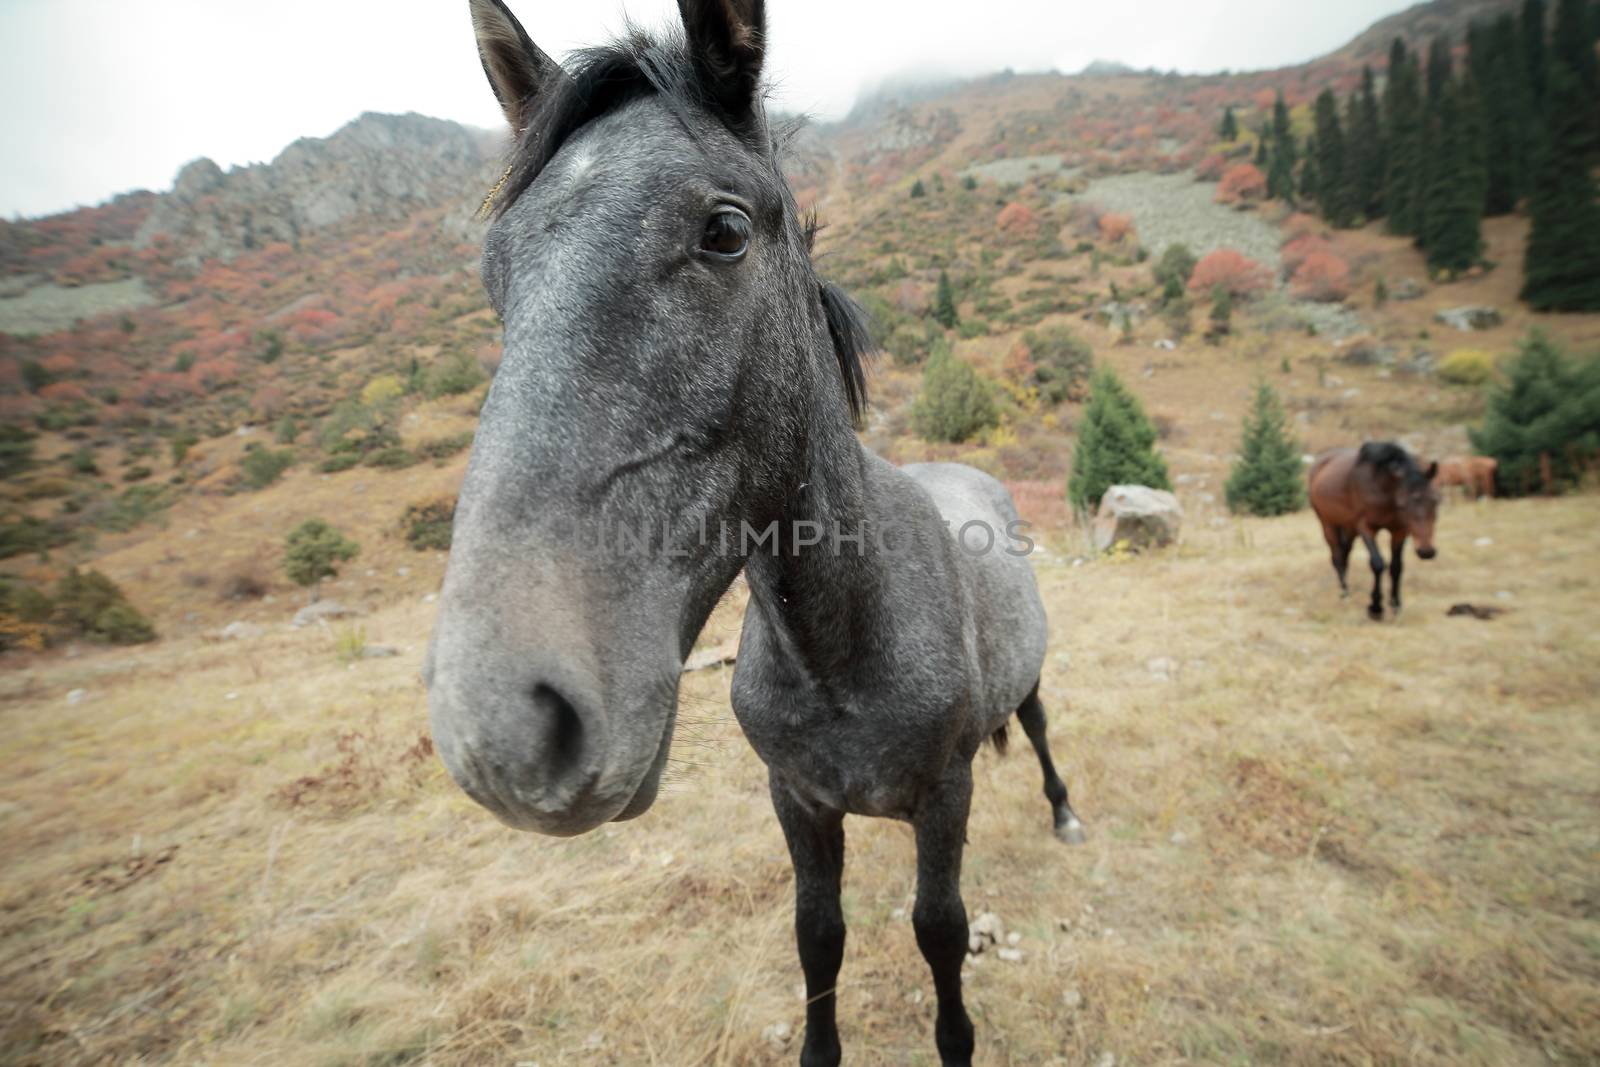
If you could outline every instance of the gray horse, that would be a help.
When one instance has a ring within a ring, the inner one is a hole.
[[[1039,757],[1058,835],[1072,841],[1082,835],[1048,751],[1038,688],[1047,624],[1009,493],[986,474],[948,463],[897,469],[862,447],[853,431],[865,401],[861,358],[868,344],[859,309],[813,269],[814,225],[802,218],[781,173],[760,93],[765,23],[762,0],[680,0],[685,35],[656,40],[637,33],[559,66],[538,49],[499,0],[470,0],[482,65],[518,139],[513,163],[494,195],[481,273],[505,329],[504,356],[487,398],[455,517],[454,540],[427,668],[433,736],[445,766],[467,793],[513,827],[566,836],[641,814],[653,804],[673,733],[680,666],[718,600],[742,567],[751,592],[733,684],[733,711],[770,773],[770,792],[796,871],[796,934],[809,997],[802,1065],[839,1063],[834,991],[846,936],[840,899],[845,813],[901,818],[914,826],[918,858],[914,929],[938,990],[937,1045],[944,1064],[970,1064],[974,1033],[960,994],[968,922],[958,886],[976,751],[1016,714]]]

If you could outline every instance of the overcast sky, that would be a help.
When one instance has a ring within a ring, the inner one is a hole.
[[[0,214],[31,216],[98,202],[131,188],[167,189],[181,164],[204,154],[226,166],[270,159],[299,135],[327,135],[363,111],[415,111],[488,127],[501,121],[476,59],[465,0],[0,0]],[[956,4],[925,0],[769,0],[770,71],[779,82],[781,106],[825,118],[842,117],[863,88],[903,73],[969,75],[1001,69],[1077,71],[1096,57],[1184,72],[1267,68],[1298,63],[1339,47],[1378,18],[1408,6],[1403,0],[1366,0],[1297,4],[1266,0],[993,0]],[[677,17],[674,0],[511,0],[532,39],[556,56],[618,30],[625,14],[646,27]]]

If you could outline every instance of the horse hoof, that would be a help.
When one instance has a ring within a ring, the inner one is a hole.
[[[1071,817],[1068,821],[1055,827],[1055,836],[1064,843],[1072,845],[1084,844],[1086,840],[1086,834],[1080,821],[1075,817]]]
[[[1369,608],[1367,613],[1370,620],[1376,622],[1381,622],[1384,617],[1382,608]]]

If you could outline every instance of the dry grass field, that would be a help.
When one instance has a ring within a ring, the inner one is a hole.
[[[1055,842],[1028,747],[981,755],[964,882],[968,909],[993,911],[1020,939],[1021,961],[976,958],[967,980],[981,1063],[1580,1064],[1600,1058],[1600,570],[1600,497],[1452,505],[1440,521],[1440,559],[1408,566],[1408,610],[1398,623],[1368,624],[1359,597],[1341,601],[1311,516],[1239,521],[1193,506],[1184,544],[1161,554],[1075,564],[1060,550],[1037,559],[1055,630],[1043,687],[1055,746],[1091,840],[1075,850]],[[764,772],[730,720],[727,670],[686,675],[671,785],[647,817],[573,840],[540,839],[507,830],[457,792],[428,750],[419,666],[433,609],[410,595],[359,620],[367,639],[400,646],[396,659],[341,661],[339,625],[220,645],[182,634],[145,649],[41,657],[0,677],[6,774],[0,784],[0,1063],[345,1064],[731,1065],[792,1063],[798,1051],[771,1028],[802,1021],[787,855],[765,796]],[[845,900],[850,932],[839,997],[848,1063],[933,1064],[931,985],[911,934],[912,836],[900,824],[851,819]],[[1458,600],[1506,608],[1493,622],[1445,616]],[[732,634],[740,605],[730,597],[705,640]]]

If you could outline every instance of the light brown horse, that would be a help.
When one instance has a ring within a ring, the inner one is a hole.
[[[1404,448],[1389,442],[1366,442],[1359,450],[1347,448],[1329,450],[1318,457],[1309,471],[1310,502],[1322,524],[1343,595],[1348,596],[1347,567],[1356,536],[1366,544],[1375,580],[1368,615],[1375,620],[1383,619],[1382,578],[1386,566],[1375,537],[1379,530],[1389,530],[1391,541],[1391,604],[1394,616],[1400,615],[1404,544],[1410,535],[1416,538],[1418,557],[1428,561],[1436,556],[1433,539],[1439,496],[1431,482],[1440,469],[1436,462],[1424,471]]]
[[[1438,472],[1433,480],[1435,487],[1441,490],[1453,487],[1460,487],[1477,499],[1484,497],[1494,498],[1495,492],[1495,481],[1498,463],[1494,458],[1478,456],[1462,457],[1448,457],[1437,464]]]

